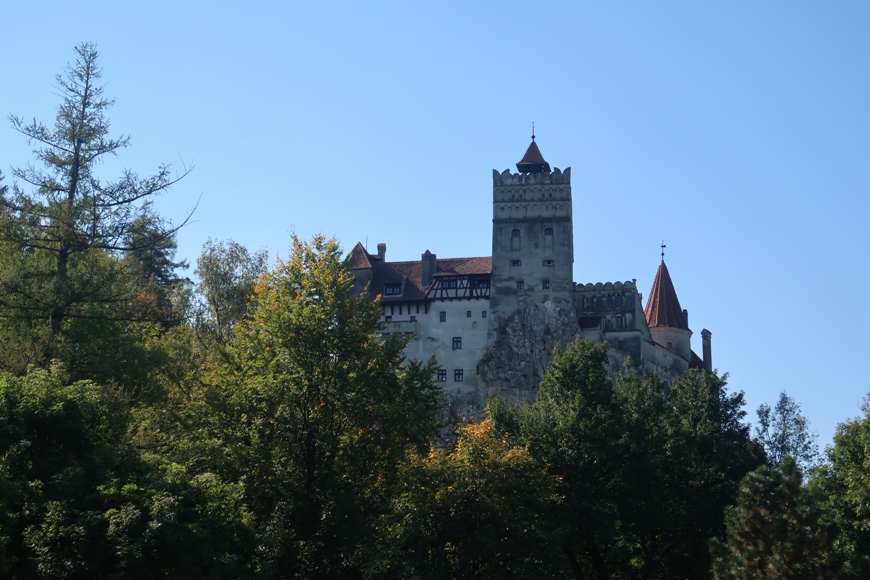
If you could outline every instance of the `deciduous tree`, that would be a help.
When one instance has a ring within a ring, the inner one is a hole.
[[[808,472],[815,466],[819,458],[819,452],[816,435],[809,430],[809,423],[806,417],[802,415],[800,405],[784,391],[782,391],[773,409],[767,404],[760,405],[757,411],[758,421],[755,431],[756,437],[763,447],[767,455],[768,466],[780,466],[787,457],[792,457],[801,469]]]
[[[266,271],[268,255],[265,251],[251,252],[241,245],[231,240],[216,242],[208,239],[197,262],[196,275],[200,278],[197,289],[203,303],[198,317],[201,325],[221,342],[225,342],[231,336],[236,323],[246,313],[248,301],[253,294],[254,288],[258,280]]]
[[[192,400],[191,415],[197,419],[185,453],[201,466],[245,487],[258,544],[252,555],[258,575],[288,577],[319,577],[352,574],[368,556],[363,548],[373,535],[374,518],[385,510],[397,464],[409,447],[426,449],[435,431],[434,418],[439,408],[440,394],[433,381],[434,367],[404,360],[399,339],[380,339],[380,305],[353,295],[353,280],[336,241],[317,236],[308,244],[294,237],[291,257],[263,277],[255,288],[249,311],[226,348],[227,355],[207,380],[206,390]]]
[[[416,454],[401,468],[400,483],[393,500],[393,511],[383,520],[382,541],[377,560],[380,565],[369,571],[370,577],[432,578],[519,578],[552,577],[567,566],[561,549],[556,514],[558,508],[557,479],[531,457],[527,450],[510,444],[491,429],[491,421],[464,426],[449,449],[431,449],[428,454]]]

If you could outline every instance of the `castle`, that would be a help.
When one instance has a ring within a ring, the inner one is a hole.
[[[493,171],[493,227],[492,256],[485,257],[440,259],[428,250],[415,262],[389,262],[386,258],[386,244],[380,243],[372,255],[359,242],[348,256],[357,291],[381,297],[385,333],[398,333],[407,337],[406,357],[427,360],[434,355],[441,366],[435,378],[444,387],[449,407],[459,415],[477,415],[490,395],[515,402],[533,398],[556,344],[566,344],[578,336],[609,344],[611,364],[615,372],[629,355],[638,372],[653,371],[668,382],[692,367],[711,369],[711,332],[702,329],[702,358],[692,350],[687,310],[682,310],[663,256],[644,309],[635,281],[580,284],[573,281],[573,238],[571,169],[553,168],[544,160],[534,136],[515,173]]]

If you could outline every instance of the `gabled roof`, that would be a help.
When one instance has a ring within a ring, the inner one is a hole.
[[[663,259],[660,264],[646,305],[645,316],[649,327],[673,327],[689,330],[670,276]]]
[[[544,159],[535,141],[533,135],[532,141],[521,161],[516,164],[517,168],[520,173],[535,173],[550,172],[550,166]]]

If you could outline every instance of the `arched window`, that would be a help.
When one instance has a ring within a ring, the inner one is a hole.
[[[547,227],[549,228],[545,228],[544,233],[544,235],[547,235],[552,236],[554,232],[553,233],[553,228]]]
[[[520,237],[521,233],[519,229],[513,229],[511,233],[511,236],[514,237]]]

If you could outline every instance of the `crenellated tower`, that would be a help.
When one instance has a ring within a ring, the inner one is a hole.
[[[532,140],[523,158],[517,165],[518,173],[493,171],[493,222],[491,311],[495,319],[491,324],[514,313],[524,301],[544,302],[571,299],[573,288],[573,236],[570,170],[550,169],[550,165],[544,160],[533,135]]]

